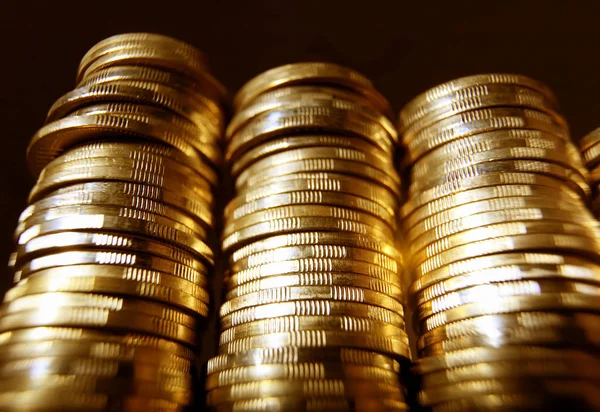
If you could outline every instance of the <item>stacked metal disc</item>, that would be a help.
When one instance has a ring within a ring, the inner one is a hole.
[[[400,211],[409,252],[406,257],[415,279],[410,290],[419,329],[417,371],[423,380],[419,398],[422,405],[441,411],[485,410],[495,408],[547,410],[564,407],[570,410],[598,405],[597,385],[600,379],[600,358],[597,354],[600,335],[600,280],[598,224],[586,207],[589,189],[579,153],[570,140],[565,120],[558,114],[556,98],[544,85],[524,76],[492,74],[472,76],[445,83],[414,98],[400,113],[400,129],[411,179],[407,200]]]
[[[581,151],[584,163],[589,172],[588,177],[588,181],[592,190],[592,195],[591,208],[594,214],[597,218],[600,217],[600,129],[596,129],[581,139],[580,144]]]
[[[62,97],[49,110],[47,122],[34,136],[26,153],[32,173],[39,177],[16,229],[17,250],[12,257],[15,285],[5,296],[0,319],[0,410],[111,410],[178,411],[192,402],[192,374],[197,327],[208,311],[208,275],[213,262],[210,245],[214,224],[212,208],[217,175],[215,168],[222,159],[218,145],[224,121],[222,106],[226,94],[208,72],[204,56],[187,44],[171,38],[149,34],[128,34],[111,37],[98,43],[84,56],[78,71],[76,88]]]
[[[246,83],[234,100],[236,112],[227,130],[228,146],[226,152],[237,193],[226,207],[222,245],[229,261],[225,282],[225,301],[220,310],[221,331],[218,355],[208,363],[207,403],[217,410],[255,411],[266,410],[406,410],[403,387],[399,375],[400,361],[410,356],[405,328],[398,252],[395,247],[395,213],[399,200],[399,178],[394,170],[393,151],[397,135],[389,117],[389,104],[362,75],[341,66],[319,63],[299,63],[271,69]]]

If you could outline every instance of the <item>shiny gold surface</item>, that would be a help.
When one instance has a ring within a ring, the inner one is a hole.
[[[29,197],[31,203],[21,214],[15,234],[17,247],[9,265],[16,285],[6,293],[0,317],[0,409],[47,410],[182,411],[195,400],[194,374],[200,320],[208,316],[211,299],[209,275],[214,261],[214,191],[219,183],[218,169],[222,160],[220,145],[225,125],[226,90],[209,74],[205,56],[188,44],[165,36],[145,33],[133,33],[109,37],[91,48],[81,61],[77,76],[77,88],[58,99],[48,112],[47,123],[34,135],[27,152],[30,169],[39,178]]]
[[[403,165],[411,179],[405,202],[400,211],[408,269],[413,282],[408,291],[413,308],[419,358],[414,369],[422,377],[418,400],[421,406],[441,411],[488,410],[542,410],[551,405],[554,397],[568,403],[593,402],[586,385],[597,385],[600,360],[596,354],[599,341],[597,321],[600,271],[600,226],[587,207],[594,173],[589,174],[569,137],[567,126],[551,91],[539,82],[520,75],[489,74],[464,77],[433,88],[408,103],[400,114],[398,127],[407,153]],[[593,135],[583,139],[584,157],[588,167],[598,164]]]
[[[389,105],[364,76],[340,66],[323,63],[301,63],[279,67],[263,73],[242,87],[235,99],[236,111],[227,130],[226,158],[238,192],[225,208],[222,244],[228,262],[223,303],[219,311],[221,326],[218,355],[209,362],[206,384],[208,405],[217,410],[407,410],[403,366],[411,356],[405,322],[402,258],[396,246],[397,213],[401,195],[400,179],[394,167],[394,145],[398,135],[390,121]]]

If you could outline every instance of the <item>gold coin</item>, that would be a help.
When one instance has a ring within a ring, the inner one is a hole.
[[[333,218],[363,223],[377,230],[384,232],[392,228],[380,219],[370,214],[355,210],[343,207],[337,207],[326,205],[294,205],[290,206],[281,206],[254,212],[242,217],[235,219],[227,219],[221,236],[226,237],[247,227],[270,221],[308,217]]]
[[[267,197],[286,194],[292,199],[297,198],[301,199],[301,204],[311,204],[309,196],[318,196],[322,193],[329,195],[346,195],[360,198],[356,202],[364,199],[378,205],[386,210],[391,216],[395,216],[395,208],[398,204],[398,200],[389,192],[383,188],[376,185],[369,185],[363,180],[352,177],[335,174],[319,174],[313,177],[275,182],[254,188],[248,188],[237,193],[237,196],[233,198],[225,208],[225,215],[230,217],[234,210],[243,210],[244,205],[254,202],[262,201],[267,202],[271,199],[265,199]],[[307,200],[302,201],[305,197]]]
[[[534,251],[542,252],[546,251],[563,252],[569,252],[581,256],[585,256],[597,260],[599,247],[596,240],[575,235],[547,234],[528,234],[513,236],[506,236],[474,242],[445,251],[425,260],[415,267],[414,272],[417,277],[452,263],[474,257],[498,253],[504,253],[520,251]]]
[[[247,105],[237,111],[226,130],[226,134],[229,138],[250,119],[264,112],[281,108],[309,104],[316,100],[330,100],[331,104],[340,106],[349,105],[354,106],[379,121],[388,131],[395,141],[397,141],[397,132],[395,127],[389,119],[367,99],[359,94],[348,90],[324,85],[317,86],[311,85],[290,85],[292,86],[281,87],[262,93],[254,99]]]
[[[578,185],[568,185],[566,181],[562,181],[553,177],[535,173],[515,172],[500,172],[487,174],[480,176],[468,177],[439,185],[417,194],[416,193],[409,197],[411,204],[411,209],[423,206],[430,202],[440,198],[457,194],[474,189],[487,188],[491,186],[504,185],[532,185],[544,187],[554,188],[561,191],[570,191],[576,199],[578,196],[580,199],[586,196]]]
[[[17,381],[21,379],[26,380],[31,374],[37,377],[57,375],[75,375],[87,377],[105,378],[116,378],[115,383],[122,379],[129,379],[140,382],[157,384],[163,387],[178,387],[184,389],[192,389],[191,375],[181,371],[159,365],[146,364],[139,362],[134,365],[130,363],[123,363],[115,360],[70,356],[44,356],[21,359],[8,359],[0,363],[0,381],[4,380],[4,383]]]
[[[45,326],[98,327],[120,330],[129,330],[152,334],[168,339],[172,339],[191,346],[195,345],[195,329],[197,325],[196,318],[182,311],[159,303],[129,298],[125,299],[95,294],[53,292],[44,294],[24,296],[4,305],[2,316],[0,320],[0,330],[4,332],[15,329]]]
[[[401,123],[410,123],[409,119],[415,114],[427,109],[431,104],[439,99],[449,97],[455,95],[462,96],[464,92],[468,96],[476,92],[484,93],[488,90],[493,90],[499,86],[513,86],[524,87],[542,93],[549,103],[557,107],[556,96],[547,86],[540,82],[522,75],[518,75],[498,73],[490,74],[475,75],[463,77],[446,82],[427,90],[414,98],[402,108],[400,115]]]
[[[140,410],[154,410],[158,412],[171,412],[180,410],[180,406],[176,403],[156,398],[132,395],[119,397],[110,397],[106,394],[87,392],[78,392],[62,389],[27,389],[27,390],[8,392],[0,394],[0,406],[9,410],[17,405],[21,408],[38,409],[42,408],[59,410],[104,411],[108,408],[118,408],[125,412]],[[75,380],[74,375],[70,379]]]
[[[543,219],[533,221],[505,221],[501,223],[496,223],[485,220],[468,220],[474,224],[457,224],[455,228],[447,232],[442,232],[439,237],[433,236],[431,243],[418,245],[423,249],[411,248],[411,260],[417,264],[433,258],[439,254],[450,251],[454,248],[498,238],[512,236],[531,235],[536,234],[543,235],[550,234],[579,236],[583,238],[588,237],[592,242],[599,239],[598,231],[589,230],[584,221],[580,223],[559,222]]]
[[[209,82],[201,81],[172,72],[155,68],[149,67],[130,65],[121,65],[102,69],[88,75],[77,84],[78,87],[108,83],[115,81],[141,81],[150,82],[168,85],[173,88],[180,90],[184,90],[191,94],[206,105],[215,106],[219,107],[228,105],[228,97],[223,95]]]
[[[545,279],[541,280],[513,281],[473,286],[447,293],[430,301],[426,301],[417,307],[418,315],[422,320],[439,313],[473,303],[482,303],[487,302],[491,303],[495,300],[515,296],[521,298],[526,296],[539,297],[547,295],[551,296],[555,294],[570,294],[577,293],[583,295],[600,295],[600,286],[573,281]]]
[[[280,380],[263,380],[218,387],[209,392],[207,396],[207,404],[214,405],[252,398],[279,396],[316,396],[320,397],[331,396],[342,396],[354,398],[367,397],[381,397],[390,396],[400,400],[404,399],[400,388],[390,383],[374,382],[363,380],[336,379],[320,380],[297,380],[291,381],[282,379]]]
[[[195,228],[202,233],[197,233],[181,223],[162,216],[134,209],[106,206],[85,206],[64,207],[55,208],[32,216],[20,224],[15,235],[20,245],[39,233],[38,228],[52,227],[54,231],[61,230],[73,230],[78,221],[90,220],[85,229],[107,229],[114,222],[119,222],[124,226],[117,231],[133,234],[158,238],[169,243],[174,243],[191,251],[202,254],[209,249],[205,242],[207,235],[206,229],[199,226]],[[67,228],[63,224],[66,219],[72,219]]]
[[[304,106],[299,108],[282,110],[275,112],[262,114],[255,117],[243,128],[238,131],[230,140],[226,152],[226,161],[233,161],[242,153],[277,136],[293,134],[301,130],[307,133],[321,132],[338,133],[359,137],[389,153],[393,145],[392,138],[385,129],[377,122],[359,112],[321,106],[313,104],[312,106]]]
[[[562,346],[572,348],[578,348],[586,351],[597,352],[600,341],[600,334],[597,329],[587,330],[570,326],[560,328],[535,330],[525,329],[516,330],[511,333],[497,333],[497,336],[464,336],[432,344],[426,347],[420,349],[420,355],[425,357],[432,356],[437,356],[447,352],[455,351],[473,347],[489,347],[530,346]]]
[[[54,292],[72,292],[116,294],[150,299],[172,305],[204,316],[208,313],[208,307],[209,299],[208,292],[199,290],[193,295],[172,287],[154,282],[147,282],[136,280],[122,279],[84,274],[78,276],[75,269],[67,273],[53,273],[52,276],[46,272],[40,271],[13,286],[5,295],[4,303],[9,302],[24,296]],[[176,281],[177,277],[171,279]]]
[[[432,157],[429,162],[429,156],[424,159],[428,160],[423,166],[415,164],[411,170],[411,179],[427,181],[428,177],[432,175],[438,176],[450,174],[467,167],[481,164],[486,165],[492,165],[500,161],[505,161],[520,159],[550,163],[554,163],[570,169],[584,179],[588,176],[582,165],[572,164],[570,158],[566,156],[564,151],[527,147],[513,146],[509,148],[494,149],[466,156],[457,157],[455,153],[453,158],[446,157],[442,158],[438,157]]]
[[[374,367],[368,366],[333,363],[295,363],[297,364],[269,365],[265,364],[253,366],[244,366],[208,375],[205,386],[208,391],[222,386],[226,386],[237,383],[257,381],[260,380],[289,379],[291,375],[294,380],[299,379],[303,380],[328,379],[341,379],[378,381],[390,383],[395,382],[399,385],[398,375],[394,372]]]
[[[541,94],[525,89],[520,89],[526,92],[521,94],[516,93],[503,95],[499,94],[466,98],[454,101],[453,104],[442,107],[437,111],[428,112],[427,115],[419,119],[405,128],[403,132],[403,136],[412,136],[429,127],[434,127],[435,123],[442,121],[454,115],[457,115],[474,110],[479,110],[500,107],[522,108],[527,110],[532,109],[537,110],[552,117],[557,124],[566,129],[568,126],[565,119],[552,108]]]
[[[299,217],[276,219],[243,228],[224,238],[222,242],[222,247],[224,251],[228,251],[234,248],[238,248],[250,242],[262,239],[268,236],[279,235],[285,233],[289,233],[311,231],[323,231],[346,232],[379,238],[389,243],[393,243],[394,235],[393,231],[389,226],[382,223],[376,227],[358,221],[331,217],[323,217],[304,216]]]
[[[582,175],[571,169],[563,166],[542,161],[528,160],[508,160],[506,161],[496,161],[480,164],[467,166],[458,168],[445,174],[439,174],[433,173],[429,179],[420,181],[412,181],[409,187],[409,195],[416,193],[422,193],[431,190],[439,189],[440,187],[449,186],[456,182],[468,178],[473,178],[502,173],[510,174],[517,173],[533,173],[546,175],[565,182],[569,185],[573,186],[574,190],[579,190],[585,197],[589,196],[590,192],[589,186]]]
[[[332,172],[344,175],[355,176],[364,180],[368,180],[370,184],[378,185],[384,187],[399,198],[401,194],[399,189],[400,181],[393,178],[387,173],[373,167],[351,161],[328,158],[329,159],[309,159],[292,162],[280,166],[276,166],[265,170],[254,170],[252,166],[246,170],[249,174],[248,180],[236,180],[236,189],[241,190],[247,187],[251,187],[275,181],[302,178],[297,174],[323,172]]]
[[[120,208],[123,210],[134,209],[138,210],[142,213],[149,213],[157,216],[161,216],[180,223],[199,235],[206,234],[207,224],[199,222],[188,214],[181,211],[170,206],[150,200],[141,198],[126,199],[124,202],[117,198],[111,202],[110,195],[106,193],[94,196],[94,193],[71,193],[65,195],[49,196],[27,207],[22,213],[19,218],[19,226],[27,224],[28,220],[37,218],[43,216],[51,218],[60,216],[64,212],[68,210],[75,210],[80,207],[85,208],[89,207],[93,208],[97,207]],[[20,232],[22,228],[18,227],[16,232]]]
[[[15,343],[5,343],[1,345],[0,362],[7,360],[27,360],[35,358],[64,357],[85,358],[101,360],[117,361],[122,364],[160,367],[162,371],[185,374],[191,373],[192,362],[185,357],[168,351],[147,347],[142,347],[106,341],[87,341],[78,339],[66,340],[52,340]]]
[[[581,147],[582,152],[587,150],[593,145],[597,143],[600,139],[600,129],[595,129],[584,136],[580,139],[579,143],[580,149]]]
[[[375,319],[346,316],[290,316],[286,317],[279,317],[255,321],[235,326],[222,331],[219,338],[219,345],[224,345],[233,341],[249,337],[262,335],[272,333],[276,333],[319,330],[330,332],[338,332],[361,333],[385,336],[404,337],[406,334],[402,327],[379,321]]]
[[[421,200],[417,195],[414,199],[409,197],[400,210],[400,214],[404,223],[405,227],[412,227],[415,223],[424,219],[427,217],[451,208],[478,201],[495,199],[507,197],[545,197],[550,196],[560,202],[568,202],[579,205],[583,205],[582,198],[570,189],[561,184],[557,184],[554,179],[539,175],[534,177],[536,184],[499,184],[494,186],[474,188],[451,194],[447,194],[435,199],[428,201],[423,204],[417,204]]]
[[[290,286],[279,288],[269,289],[254,293],[247,294],[224,302],[219,311],[219,313],[222,318],[234,312],[251,307],[275,303],[291,302],[307,300],[327,300],[341,302],[353,302],[382,307],[403,316],[404,313],[402,304],[397,300],[381,293],[370,290],[353,287],[329,286],[302,286],[298,287]]]
[[[89,182],[62,187],[49,193],[42,199],[28,206],[22,213],[19,219],[21,221],[37,212],[55,207],[66,206],[78,204],[83,205],[110,205],[135,208],[164,215],[168,217],[173,215],[168,213],[174,208],[206,226],[214,227],[214,217],[205,201],[192,193],[187,193],[185,197],[178,193],[166,189],[144,185],[132,184],[124,182]]]
[[[586,385],[590,385],[590,389],[597,386],[596,384],[585,380],[550,379],[498,379],[476,380],[462,382],[454,384],[428,388],[421,391],[418,396],[421,404],[425,406],[462,399],[467,399],[473,396],[492,393],[542,393],[547,397],[552,395],[562,388],[568,388],[572,382],[573,393],[582,394],[585,390]],[[566,395],[563,389],[561,396]]]
[[[380,266],[383,268],[393,272],[397,272],[399,268],[396,260],[384,254],[370,250],[360,248],[336,245],[330,245],[314,244],[308,245],[282,247],[275,249],[271,249],[249,255],[230,264],[229,269],[236,272],[254,267],[277,262],[301,259],[314,258],[329,259],[327,258],[363,261]]]
[[[327,205],[337,207],[343,207],[369,213],[379,218],[388,224],[391,228],[395,230],[397,226],[395,216],[378,203],[366,198],[342,193],[312,190],[306,190],[272,195],[244,203],[238,207],[232,202],[225,210],[224,216],[226,220],[240,219],[252,213],[262,211],[281,206],[311,205]]]
[[[528,330],[536,331],[547,330],[556,330],[567,327],[591,331],[595,329],[600,330],[596,325],[600,318],[597,314],[578,312],[565,312],[559,313],[531,311],[527,312],[484,315],[447,324],[422,334],[418,340],[417,345],[421,350],[434,344],[467,336],[488,336],[492,337]]]
[[[234,110],[239,110],[247,105],[261,94],[277,88],[293,85],[326,85],[352,91],[364,96],[380,111],[391,119],[393,115],[389,102],[378,92],[374,88],[370,80],[354,70],[341,66],[329,63],[313,62],[289,64],[277,67],[264,72],[247,82],[238,92],[234,98]]]
[[[387,295],[399,300],[403,299],[404,293],[401,285],[382,281],[372,277],[345,273],[317,272],[283,276],[275,276],[244,283],[239,283],[238,276],[234,275],[227,277],[224,281],[228,290],[225,299],[229,300],[246,294],[258,292],[265,289],[278,288],[290,286],[304,286],[308,285],[315,286],[349,286],[373,290]]]
[[[555,200],[551,208],[548,208],[547,197],[531,193],[533,195],[527,196],[514,196],[492,197],[487,199],[470,201],[468,198],[466,203],[459,203],[453,202],[443,209],[431,207],[426,209],[422,209],[412,214],[403,221],[406,233],[410,240],[417,238],[419,234],[454,220],[477,214],[506,210],[530,208],[538,208],[547,210],[568,211],[580,213],[586,210],[584,203],[570,196],[560,197],[560,192],[557,192],[557,196],[553,197]],[[547,194],[554,194],[550,192]]]
[[[238,192],[235,198],[228,204],[226,212],[232,209],[242,206],[243,204],[269,196],[279,194],[286,193],[310,191],[323,191],[349,194],[364,198],[375,202],[388,209],[389,213],[394,214],[398,204],[398,199],[387,190],[377,185],[369,184],[363,180],[355,177],[329,173],[316,173],[314,174],[308,174],[300,178],[292,180],[267,183],[254,188],[249,188]]]
[[[205,157],[211,164],[221,164],[221,155],[217,146],[209,144],[203,144],[193,135],[189,134],[186,130],[171,123],[154,117],[124,114],[112,114],[110,115],[92,115],[70,116],[47,124],[37,131],[31,140],[27,150],[28,163],[32,174],[37,175],[52,160],[64,152],[66,148],[80,144],[104,138],[108,135],[117,138],[122,135],[122,139],[134,137],[149,139],[171,146],[194,158],[196,163],[203,163],[201,155]]]
[[[391,372],[400,373],[400,364],[394,359],[376,352],[345,348],[323,348],[317,351],[307,348],[300,348],[293,346],[285,346],[277,349],[262,348],[228,355],[218,355],[208,360],[207,371],[209,375],[220,372],[233,368],[268,364],[290,364],[308,362],[333,362],[344,365],[356,365],[374,367]]]
[[[54,293],[41,294],[24,296],[9,302],[4,303],[2,311],[3,315],[15,314],[20,312],[32,310],[40,310],[53,305],[57,308],[94,308],[105,309],[116,312],[123,311],[128,311],[142,313],[163,318],[169,321],[176,322],[184,326],[192,328],[196,325],[197,321],[194,317],[179,310],[160,303],[139,299],[114,297],[106,295],[79,293],[66,293],[52,292]]]
[[[150,33],[126,33],[111,36],[97,43],[85,53],[78,68],[78,73],[83,73],[90,64],[96,59],[112,52],[121,50],[124,48],[134,48],[138,47],[151,46],[168,49],[174,54],[185,60],[193,60],[193,63],[207,65],[206,56],[194,47],[180,40],[170,37],[158,34]]]
[[[111,345],[125,345],[126,348],[137,349],[159,350],[173,355],[182,357],[190,361],[194,361],[196,357],[195,353],[188,347],[172,341],[163,339],[148,335],[137,334],[128,332],[122,334],[110,333],[105,330],[84,329],[80,328],[42,327],[29,328],[0,333],[0,345],[20,344],[29,345],[51,341],[79,343],[83,346],[89,344],[96,348],[100,347],[98,353],[103,353],[104,350],[110,350]]]
[[[243,309],[224,315],[220,319],[222,330],[238,325],[258,320],[289,316],[350,316],[370,318],[379,320],[400,327],[404,327],[403,313],[387,309],[383,307],[364,303],[329,299],[319,299],[315,298],[313,299],[283,302],[249,306]]]
[[[468,136],[451,141],[431,151],[422,158],[413,164],[416,167],[424,167],[431,166],[431,160],[436,159],[443,159],[454,160],[452,158],[468,156],[493,150],[506,149],[513,147],[525,147],[555,151],[563,151],[563,155],[569,158],[571,162],[579,167],[582,165],[581,156],[577,148],[574,144],[559,137],[540,130],[528,129],[510,129],[508,130],[494,131]]]
[[[492,108],[471,111],[452,116],[440,121],[429,127],[420,131],[413,136],[403,136],[403,140],[408,149],[408,156],[411,161],[415,161],[428,152],[444,144],[460,138],[481,133],[507,129],[535,129],[550,133],[569,141],[568,131],[551,116],[535,110],[515,108]]]
[[[500,282],[519,281],[546,279],[557,280],[577,281],[596,284],[600,284],[600,266],[589,264],[584,266],[574,265],[522,265],[506,265],[491,269],[477,270],[455,277],[441,281],[421,290],[412,289],[413,293],[418,304],[443,296],[447,293],[474,286]]]
[[[192,391],[188,388],[181,388],[174,386],[161,385],[153,382],[144,382],[138,381],[132,386],[127,379],[108,378],[70,374],[70,375],[49,375],[19,377],[4,379],[1,384],[7,389],[2,395],[10,394],[16,397],[14,393],[24,393],[29,390],[50,390],[58,392],[85,393],[94,393],[103,395],[109,398],[117,398],[121,396],[127,396],[136,395],[150,398],[154,397],[183,405],[190,404],[192,397]],[[0,397],[0,406],[3,401]],[[66,395],[66,400],[71,396]]]
[[[577,292],[567,292],[561,293],[557,292],[540,295],[493,297],[493,306],[488,302],[476,302],[464,304],[460,306],[439,312],[429,317],[420,323],[423,331],[429,331],[438,327],[457,321],[479,316],[494,314],[512,313],[522,311],[583,311],[596,312],[600,310],[597,297],[592,294],[588,295]]]
[[[178,150],[161,144],[138,142],[125,142],[101,141],[81,145],[71,148],[57,160],[50,163],[47,167],[57,166],[57,164],[101,158],[113,158],[117,159],[126,158],[146,163],[157,164],[157,170],[160,170],[159,164],[168,169],[174,169],[186,175],[196,173],[198,177],[214,185],[218,185],[218,175],[207,163],[195,163],[188,157]]]
[[[116,267],[123,271],[124,276],[133,276],[137,273],[144,273],[148,270],[170,274],[200,285],[206,284],[206,279],[208,270],[205,265],[197,260],[185,260],[181,259],[177,261],[162,258],[143,253],[129,251],[125,252],[117,251],[104,251],[73,250],[66,252],[55,253],[35,258],[19,267],[15,277],[16,282],[21,280],[40,270],[61,267],[66,267],[84,265],[99,265],[108,267]]]
[[[239,271],[235,273],[239,282],[244,283],[268,277],[289,274],[299,274],[309,272],[345,272],[374,277],[376,279],[395,284],[399,283],[399,273],[386,269],[382,266],[366,262],[347,259],[323,258],[311,258],[283,261],[257,266],[244,270]]]
[[[497,348],[475,347],[451,352],[441,355],[422,358],[417,361],[415,368],[422,375],[474,365],[489,362],[493,363],[506,361],[510,362],[521,361],[519,360],[540,362],[547,361],[559,361],[564,359],[576,362],[582,365],[589,359],[595,359],[594,355],[579,350],[560,348],[561,349],[539,347],[535,346],[516,346],[514,347],[501,347]]]
[[[282,136],[275,140],[268,141],[249,150],[239,156],[234,163],[230,165],[232,175],[236,176],[249,166],[255,162],[266,157],[291,150],[295,150],[305,148],[334,148],[338,150],[346,149],[359,151],[366,154],[367,156],[376,158],[378,163],[386,164],[390,162],[390,154],[384,151],[360,138],[348,136],[336,135],[292,135],[290,136]]]
[[[125,81],[121,80],[108,83],[94,84],[77,88],[60,97],[49,110],[47,118],[48,123],[64,117],[87,105],[110,102],[132,102],[152,106],[157,106],[177,114],[191,122],[196,126],[197,138],[206,143],[215,142],[220,134],[223,123],[223,113],[216,107],[206,106],[202,104],[191,94],[186,91],[182,91],[163,84],[141,81]]]
[[[423,387],[454,384],[460,382],[483,379],[491,379],[514,378],[518,379],[539,378],[583,379],[600,380],[600,360],[590,355],[585,364],[585,368],[578,367],[582,364],[568,359],[536,361],[522,359],[518,361],[502,361],[490,363],[481,363],[452,369],[440,372],[435,372],[422,376],[421,381]]]
[[[473,395],[468,398],[439,403],[432,406],[431,410],[437,412],[460,412],[471,409],[480,410],[496,409],[500,408],[516,410],[520,409],[525,410],[546,410],[552,407],[556,407],[558,400],[553,399],[549,394],[541,394],[530,391],[528,392],[512,392],[497,394],[496,393],[480,395]],[[568,401],[573,405],[577,398],[574,397]],[[580,382],[573,381],[574,385]]]
[[[302,233],[288,234],[277,236],[273,236],[266,239],[249,244],[233,252],[230,257],[230,263],[234,263],[242,259],[254,254],[284,247],[315,245],[333,245],[365,249],[384,254],[388,256],[393,260],[400,262],[402,257],[398,250],[392,245],[385,243],[378,239],[366,236],[345,233],[327,232],[300,232]]]
[[[411,229],[406,237],[411,243],[411,249],[416,252],[431,244],[464,231],[473,230],[491,225],[490,229],[496,228],[498,224],[531,224],[535,226],[537,223],[558,224],[573,224],[585,228],[588,234],[594,237],[598,226],[587,213],[580,213],[581,219],[577,219],[577,210],[570,210],[550,209],[539,207],[523,207],[525,208],[503,209],[476,213],[471,216],[467,214],[437,225],[427,226],[432,221],[436,221],[439,216],[434,219],[421,222]]]
[[[451,264],[430,272],[419,277],[411,287],[412,291],[422,290],[424,288],[445,280],[467,275],[476,270],[483,270],[507,267],[511,265],[573,265],[590,267],[595,271],[596,264],[589,260],[580,257],[546,253],[532,252],[526,252],[524,253],[504,253],[500,254],[468,258]]]
[[[267,397],[253,398],[227,403],[217,404],[216,409],[223,412],[236,411],[240,410],[256,412],[264,412],[268,411],[277,412],[286,412],[291,410],[298,411],[339,411],[339,412],[351,410],[383,410],[392,412],[405,412],[409,410],[409,406],[405,402],[397,400],[394,398],[383,397],[369,398],[365,397],[351,398],[339,396],[325,396],[321,397],[307,396],[277,396],[275,397]]]
[[[400,130],[404,130],[428,118],[435,118],[444,115],[448,116],[466,111],[489,107],[500,106],[533,108],[553,114],[559,109],[554,98],[550,99],[544,93],[526,86],[515,84],[478,84],[440,93],[436,96],[432,95],[418,106],[413,102],[409,102],[400,113],[398,124]]]
[[[68,173],[82,176],[87,167],[91,176],[97,174],[94,169],[100,170],[114,168],[113,179],[121,177],[121,180],[138,180],[142,183],[157,186],[169,186],[169,181],[179,181],[189,186],[203,191],[210,192],[212,182],[189,169],[165,158],[160,158],[139,160],[112,156],[66,161],[62,156],[48,164],[40,174],[37,185],[41,185],[44,180],[52,180],[53,177]]]

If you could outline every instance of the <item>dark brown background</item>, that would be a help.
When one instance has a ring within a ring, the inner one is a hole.
[[[0,124],[2,128],[0,206],[3,221],[0,259],[5,260],[13,246],[11,233],[33,182],[25,167],[25,149],[30,137],[43,122],[47,110],[54,100],[73,87],[75,69],[86,50],[100,39],[120,32],[151,31],[174,36],[197,46],[209,55],[216,76],[233,92],[252,76],[271,67],[295,61],[332,61],[358,69],[368,75],[398,109],[413,96],[433,85],[462,75],[493,71],[524,73],[545,82],[558,93],[564,113],[572,126],[573,136],[577,137],[600,125],[598,58],[600,2],[560,1],[477,1],[470,5],[458,2],[396,1],[202,1],[188,2],[84,1],[80,2],[5,0],[0,8],[0,38],[2,42],[0,66]],[[0,297],[11,282],[7,273],[0,281]]]

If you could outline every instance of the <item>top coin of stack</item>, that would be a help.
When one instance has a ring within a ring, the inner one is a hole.
[[[227,130],[227,157],[238,194],[226,207],[222,247],[230,259],[225,280],[226,297],[220,311],[222,329],[218,356],[209,361],[207,382],[208,404],[218,410],[406,410],[398,361],[410,357],[404,323],[398,252],[395,248],[395,214],[399,200],[399,178],[393,166],[393,151],[397,136],[389,117],[389,104],[363,76],[347,68],[325,63],[301,63],[274,68],[249,81],[235,97],[236,112]]]
[[[95,45],[82,59],[77,76],[77,88],[63,96],[49,110],[47,123],[34,136],[26,153],[31,171],[39,177],[16,229],[17,248],[11,260],[16,285],[7,292],[0,319],[0,410],[180,410],[192,402],[192,371],[199,320],[208,314],[208,275],[213,262],[213,192],[218,180],[216,169],[222,158],[219,148],[223,127],[226,95],[221,85],[209,74],[204,55],[181,41],[155,34],[135,33],[110,37]]]
[[[600,241],[597,223],[585,205],[590,192],[579,153],[570,140],[565,120],[558,114],[556,98],[544,85],[525,76],[492,74],[461,78],[438,86],[416,97],[400,113],[399,127],[411,178],[407,199],[401,210],[403,229],[411,251],[407,257],[415,280],[410,290],[420,330],[418,346],[420,358],[415,369],[421,376],[422,388],[419,398],[423,406],[445,411],[479,410],[493,407],[546,409],[561,400],[588,402],[586,387],[597,383],[600,376],[600,358],[587,350],[597,345],[600,303]]]

